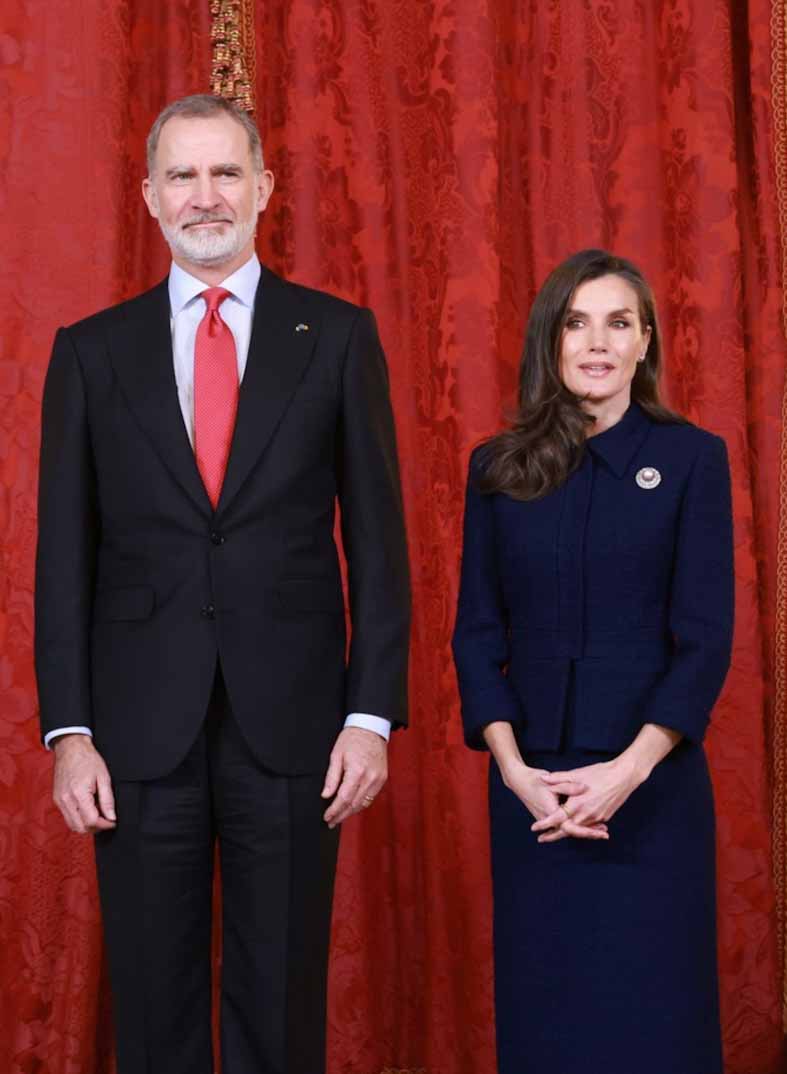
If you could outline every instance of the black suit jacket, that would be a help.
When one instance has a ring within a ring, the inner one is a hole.
[[[167,283],[57,333],[44,389],[36,594],[36,659],[42,731],[73,725],[89,725],[115,779],[150,779],[172,770],[187,752],[204,717],[219,660],[234,712],[257,759],[276,772],[292,774],[322,770],[346,712],[360,710],[406,724],[406,673],[409,614],[408,572],[396,451],[385,362],[372,313],[326,294],[285,282],[263,267],[230,459],[218,507],[214,513],[200,478],[180,411],[174,378]],[[352,642],[347,656],[343,592],[333,528],[337,498],[348,570]]]

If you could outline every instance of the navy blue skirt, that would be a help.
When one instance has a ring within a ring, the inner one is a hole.
[[[490,767],[490,802],[494,905],[496,1019],[499,1074],[722,1074],[716,958],[715,837],[712,793],[704,750],[683,740],[609,822],[609,842],[566,839],[554,844],[538,844],[529,812],[503,784],[495,762]],[[571,751],[526,755],[527,764],[551,770],[563,770],[610,759],[608,754]]]

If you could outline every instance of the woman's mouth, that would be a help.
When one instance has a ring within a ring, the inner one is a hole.
[[[615,367],[611,363],[603,362],[595,362],[593,363],[584,363],[579,366],[580,370],[587,375],[596,378],[601,378],[613,371]]]

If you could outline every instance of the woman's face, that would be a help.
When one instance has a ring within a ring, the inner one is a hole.
[[[638,297],[631,285],[617,275],[606,275],[581,284],[573,294],[562,335],[559,370],[562,381],[570,391],[595,408],[600,404],[618,403],[622,412],[629,404],[631,383],[639,361],[646,353],[651,333],[649,325],[644,330],[640,320]]]

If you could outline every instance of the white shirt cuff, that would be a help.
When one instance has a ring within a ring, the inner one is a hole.
[[[391,721],[369,714],[353,713],[348,715],[344,723],[344,727],[356,727],[374,732],[388,742],[391,731]],[[44,738],[44,745],[50,750],[52,740],[62,735],[75,733],[85,734],[92,738],[92,732],[89,728],[82,726],[70,726],[55,729],[47,733]]]
[[[74,733],[87,735],[92,738],[92,733],[91,729],[83,726],[69,726],[55,729],[47,733],[44,738],[44,744],[47,749],[51,748],[50,743],[56,738],[65,734],[72,734]]]
[[[387,742],[389,739],[391,731],[391,721],[386,719],[369,714],[361,713],[351,713],[346,718],[344,727],[355,727],[371,731],[379,735]]]

